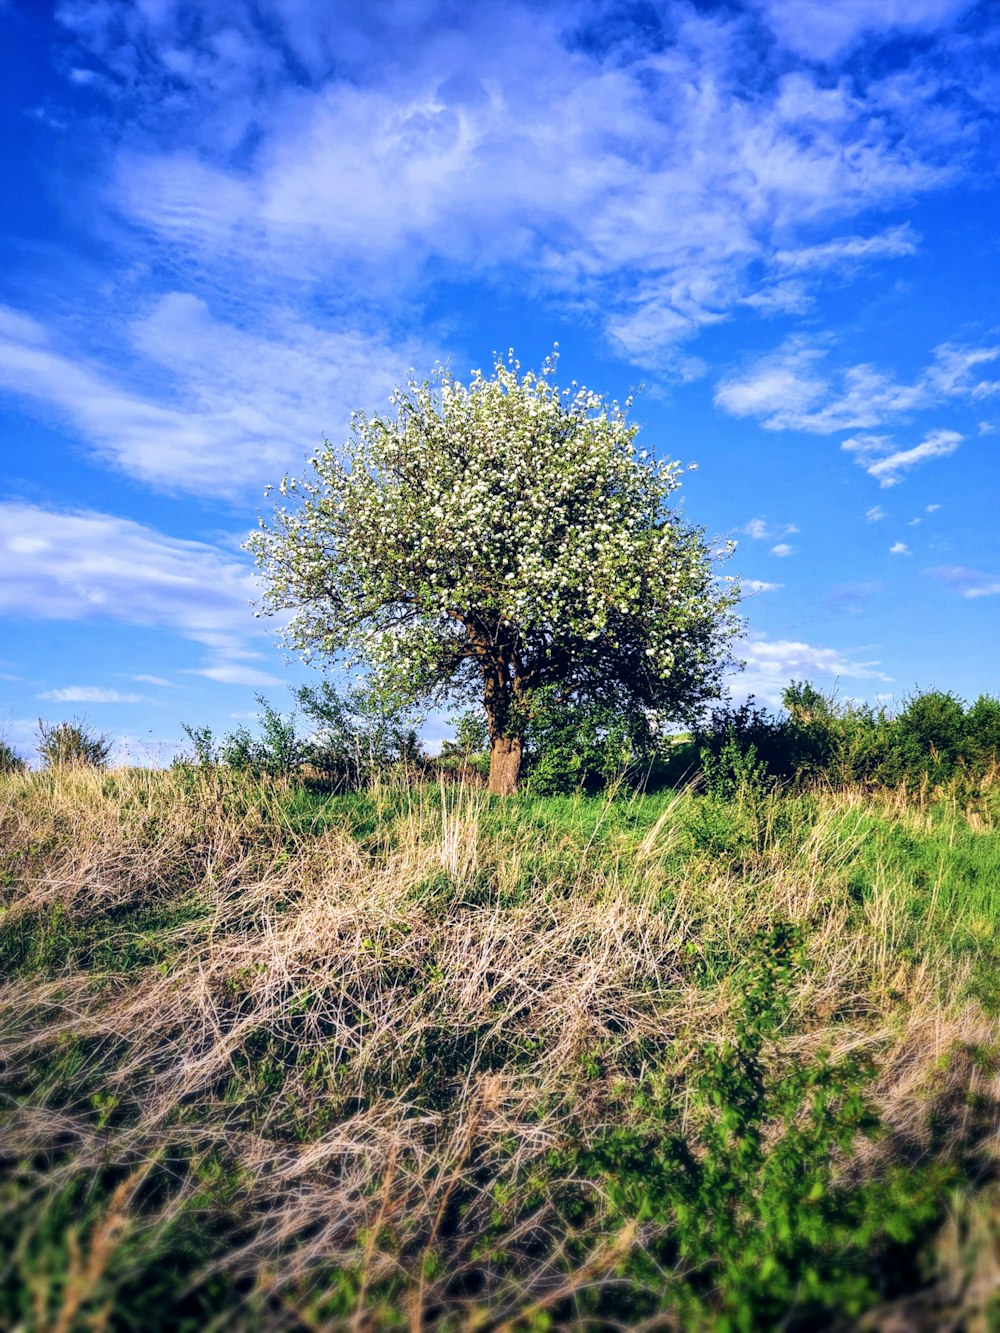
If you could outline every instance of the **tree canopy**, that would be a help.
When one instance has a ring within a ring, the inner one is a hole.
[[[341,450],[324,441],[305,476],[281,481],[279,502],[248,541],[265,579],[264,612],[292,611],[286,641],[307,659],[342,657],[367,669],[377,687],[402,704],[480,699],[485,709],[491,741],[491,790],[516,789],[524,727],[539,693],[569,702],[589,698],[658,710],[671,718],[689,718],[719,692],[730,640],[738,628],[736,583],[719,578],[712,544],[668,502],[680,484],[681,465],[636,449],[637,426],[628,420],[628,409],[576,385],[560,390],[553,356],[538,373],[523,372],[512,354],[463,384],[440,365],[426,382],[410,381],[394,393],[388,414],[354,414],[350,439]]]

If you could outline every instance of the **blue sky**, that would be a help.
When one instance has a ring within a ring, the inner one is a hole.
[[[501,3],[176,0],[0,0],[0,130],[6,181],[0,195],[0,438],[7,482],[0,500],[0,730],[27,753],[36,719],[85,715],[138,763],[169,759],[185,721],[229,729],[253,711],[256,690],[285,707],[287,685],[310,678],[251,614],[252,573],[240,548],[269,484],[297,465],[322,437],[343,438],[350,409],[381,407],[394,383],[443,359],[460,375],[513,345],[523,364],[538,364],[558,341],[563,375],[620,398],[642,383],[635,411],[646,448],[699,465],[684,482],[688,517],[739,544],[730,568],[747,582],[746,670],[736,688],[771,700],[793,675],[864,699],[937,685],[968,697],[1000,690],[1000,550],[996,514],[1000,493],[1000,7],[971,0],[747,0],[743,3]]]

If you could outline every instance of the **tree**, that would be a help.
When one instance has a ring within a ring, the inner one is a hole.
[[[275,512],[248,541],[265,579],[264,612],[293,611],[285,640],[308,660],[343,655],[368,669],[374,684],[396,702],[480,700],[486,712],[491,747],[490,790],[503,794],[517,789],[524,728],[540,691],[570,703],[590,699],[657,710],[686,719],[719,693],[729,640],[737,628],[735,583],[719,580],[706,536],[666,503],[680,484],[680,465],[637,452],[627,409],[582,388],[558,389],[554,356],[538,374],[522,372],[512,353],[464,385],[440,365],[429,380],[396,390],[388,415],[354,414],[350,440],[341,452],[324,442],[304,479],[284,478]]]

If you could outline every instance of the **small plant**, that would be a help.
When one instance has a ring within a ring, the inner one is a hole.
[[[735,736],[730,736],[717,753],[705,747],[700,753],[705,790],[716,799],[729,802],[739,798],[754,798],[764,793],[770,784],[767,767],[759,757],[756,747],[752,742],[746,749],[742,749]]]
[[[113,737],[108,734],[97,733],[87,726],[85,718],[52,724],[39,719],[37,731],[38,739],[37,747],[39,756],[45,768],[83,767],[102,768],[107,765],[113,743]]]

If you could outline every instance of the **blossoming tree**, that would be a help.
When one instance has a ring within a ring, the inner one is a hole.
[[[387,415],[354,414],[350,442],[340,451],[326,443],[310,461],[310,475],[281,482],[279,504],[248,541],[265,579],[264,611],[293,611],[285,637],[307,660],[342,655],[368,669],[375,684],[400,703],[477,698],[485,707],[491,743],[490,790],[501,794],[517,789],[524,727],[534,700],[599,698],[684,719],[717,694],[731,636],[737,630],[735,585],[717,577],[710,545],[667,501],[680,484],[679,463],[655,460],[635,448],[636,426],[627,422],[628,409],[584,389],[558,389],[555,357],[538,374],[522,372],[512,354],[466,384],[439,366],[427,383],[410,382],[394,394]]]

